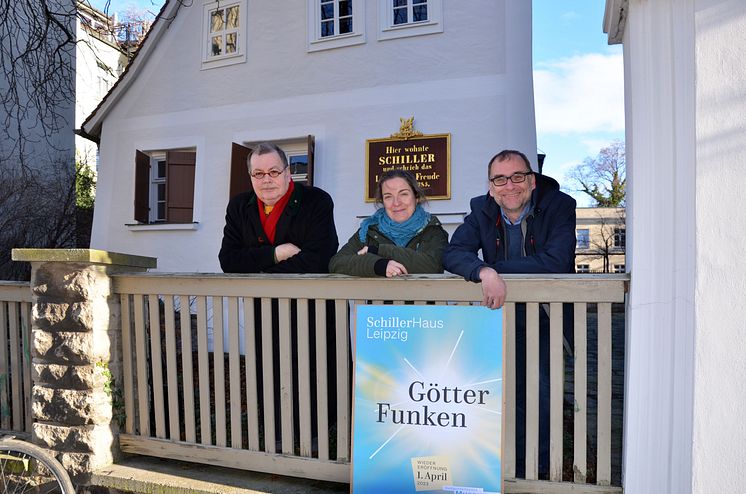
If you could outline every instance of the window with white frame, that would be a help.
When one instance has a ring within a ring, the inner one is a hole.
[[[246,0],[240,0],[229,2],[212,2],[205,4],[203,15],[204,33],[203,68],[217,67],[245,61],[246,48],[245,44],[246,34]]]
[[[166,222],[166,153],[154,153],[150,158],[151,181],[149,197],[149,205],[150,211],[149,218],[150,222]]]
[[[393,0],[393,25],[399,25],[413,23],[424,22],[428,21],[428,0]]]
[[[588,264],[577,264],[576,267],[576,272],[579,273],[590,273],[590,265]]]
[[[383,40],[443,32],[442,9],[442,0],[379,0],[379,28],[378,39]]]
[[[179,149],[181,150],[156,151],[144,152],[137,149],[135,160],[135,186],[134,217],[137,222],[142,224],[163,223],[193,223],[194,187],[196,156],[196,151],[192,149]]]
[[[590,229],[576,229],[576,240],[577,238],[576,247],[578,249],[588,249],[590,246]]]
[[[616,273],[624,273],[626,272],[626,268],[625,264],[614,264],[613,268],[613,272]]]
[[[353,9],[352,0],[320,0],[320,36],[323,38],[338,35],[349,34],[353,32]]]
[[[316,51],[363,43],[365,42],[364,29],[364,0],[308,0],[308,26],[309,40],[308,51]]]

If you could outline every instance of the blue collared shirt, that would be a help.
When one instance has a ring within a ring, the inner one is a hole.
[[[519,225],[529,212],[531,208],[531,201],[524,208],[516,222],[511,222],[509,218],[505,215],[504,209],[503,211],[501,207],[501,213],[503,218],[508,225]]]

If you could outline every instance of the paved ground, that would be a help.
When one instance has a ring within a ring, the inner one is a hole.
[[[349,493],[349,485],[288,477],[217,467],[206,465],[139,456],[126,459],[117,464],[98,471],[92,479],[93,487],[89,489],[90,494],[116,493],[167,494],[246,494],[265,493],[288,494],[294,493],[305,494]]]

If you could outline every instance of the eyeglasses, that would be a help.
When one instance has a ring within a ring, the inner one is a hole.
[[[508,177],[501,175],[495,176],[488,179],[495,187],[504,186],[509,179],[513,183],[521,183],[525,181],[527,177],[534,174],[534,172],[517,172]]]
[[[251,173],[250,174],[251,177],[257,180],[261,180],[268,175],[272,178],[276,178],[284,172],[287,167],[284,167],[282,170],[272,169],[267,172],[262,171],[258,170]]]

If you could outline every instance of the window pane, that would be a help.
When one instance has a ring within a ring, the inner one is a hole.
[[[407,0],[394,0],[393,5],[395,8],[398,7],[406,7],[407,5]]]
[[[352,7],[351,0],[341,0],[339,3],[339,15],[340,17],[351,16],[352,14]]]
[[[427,14],[427,5],[422,5],[413,7],[413,22],[425,21],[428,19]]]
[[[341,18],[339,21],[339,30],[340,34],[343,34],[352,32],[352,17],[347,17],[349,18]]]
[[[589,229],[578,229],[576,233],[577,241],[577,248],[589,248]]]
[[[301,174],[306,174],[308,170],[308,158],[306,154],[302,155],[290,156],[289,159],[290,170],[292,175]]]
[[[165,178],[166,174],[166,161],[164,160],[159,160],[157,163],[157,178]]]
[[[237,34],[235,33],[230,33],[226,35],[226,53],[235,53],[236,51],[236,44]]]
[[[157,198],[156,198],[158,202],[162,202],[165,201],[166,188],[166,184],[164,183],[159,183],[161,184],[157,184]]]
[[[413,5],[422,4],[426,4],[427,2],[427,0],[413,0]]]
[[[321,18],[322,20],[333,19],[334,15],[334,7],[333,3],[327,3],[321,5]]]
[[[333,36],[334,34],[334,25],[333,21],[325,21],[321,23],[321,36],[324,37],[329,36]]]
[[[400,8],[394,9],[394,25],[403,24],[407,23],[408,22],[407,11],[406,7],[404,8]]]
[[[626,229],[614,228],[614,247],[621,248],[625,248],[626,244]]]
[[[165,220],[165,202],[158,202],[157,207],[157,215],[156,220]]]
[[[228,29],[233,29],[239,26],[239,6],[233,6],[227,9],[227,25]]]
[[[222,54],[222,37],[220,36],[216,36],[212,37],[212,54],[213,56],[217,56]]]
[[[224,27],[223,14],[223,10],[217,10],[211,13],[211,17],[210,32],[216,32],[221,31]]]

